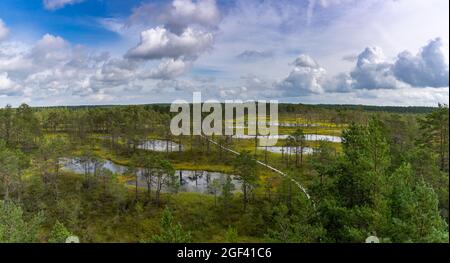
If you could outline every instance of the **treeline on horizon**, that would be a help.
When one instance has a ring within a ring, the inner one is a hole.
[[[282,103],[278,105],[278,114],[280,119],[283,116],[289,116],[290,121],[297,121],[301,120],[307,123],[332,123],[338,126],[345,125],[351,123],[362,123],[367,124],[373,114],[389,116],[389,115],[410,116],[428,114],[442,106],[448,106],[438,104],[437,107],[419,107],[383,106],[344,105],[316,105],[294,104]],[[86,112],[86,119],[91,119],[95,116],[100,116],[104,119],[107,115],[130,111],[144,111],[150,114],[156,113],[165,119],[163,122],[168,128],[170,124],[170,118],[179,113],[177,112],[170,112],[170,104],[148,104],[144,105],[115,105],[77,106],[41,107],[30,108],[31,110],[39,112],[45,115],[50,113],[50,115],[60,115],[64,112],[67,114],[78,112]],[[222,104],[222,116],[225,116],[226,105]],[[194,115],[193,104],[190,104],[190,113]],[[202,112],[203,117],[207,116],[209,112]],[[266,113],[270,114],[268,103]],[[248,111],[246,108],[245,112],[247,115]]]
[[[436,109],[439,105],[433,106],[383,106],[356,104],[319,104],[285,103],[278,103],[279,113],[301,113],[305,111],[329,110],[348,111],[359,111],[376,112],[399,113],[424,114],[429,113]],[[121,105],[87,105],[65,106],[38,106],[32,108],[39,109],[59,108],[72,109],[78,109],[82,108],[86,109],[91,108],[103,108],[120,107],[135,106],[149,108],[162,113],[168,113],[170,108],[170,103],[156,103],[154,104]]]

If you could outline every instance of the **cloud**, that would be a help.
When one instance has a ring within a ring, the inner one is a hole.
[[[401,53],[392,61],[387,60],[381,48],[375,46],[367,47],[357,56],[354,68],[348,72],[343,72],[330,76],[310,55],[302,54],[291,63],[294,67],[286,78],[272,84],[275,89],[266,83],[262,85],[246,85],[246,94],[251,94],[255,89],[265,96],[274,97],[291,97],[332,94],[342,93],[361,94],[366,98],[380,92],[389,94],[383,90],[402,90],[402,94],[411,89],[448,87],[449,68],[443,53],[441,40],[438,38],[431,41],[415,56],[406,51]],[[222,89],[222,93],[228,95],[234,93],[228,89]],[[424,94],[432,93],[433,89],[428,89]],[[429,100],[436,98],[428,96]]]
[[[350,55],[344,55],[342,58],[342,60],[350,62],[354,62],[357,61],[358,57],[358,55],[348,54]]]
[[[189,67],[190,63],[181,59],[168,58],[162,60],[158,67],[143,60],[130,59],[126,57],[113,57],[107,52],[97,53],[78,45],[73,45],[62,37],[46,34],[32,45],[24,44],[20,42],[10,42],[0,43],[0,96],[18,96],[25,93],[35,101],[42,100],[49,100],[53,98],[76,97],[94,101],[116,99],[122,97],[124,92],[128,93],[137,94],[144,89],[160,89],[154,81],[159,79],[168,80],[182,75]],[[118,96],[114,94],[123,94]]]
[[[46,34],[33,45],[30,45],[19,42],[8,42],[1,44],[0,61],[0,70],[7,73],[9,79],[18,85],[36,91],[42,88],[42,94],[48,94],[49,92],[64,89],[65,86],[64,81],[69,82],[74,77],[75,68],[70,64],[81,58],[77,53],[77,50],[71,47],[69,43],[60,37]],[[57,87],[57,84],[61,84],[61,87]]]
[[[200,0],[196,1],[186,0],[175,0],[168,4],[162,4],[146,3],[134,9],[132,14],[129,19],[128,26],[124,27],[119,24],[115,21],[107,20],[103,21],[104,26],[122,34],[125,28],[129,31],[136,30],[135,25],[146,26],[151,25],[152,28],[141,31],[140,36],[140,42],[134,47],[128,50],[124,57],[128,59],[140,61],[159,60],[160,62],[159,67],[139,73],[139,77],[145,79],[169,79],[178,77],[185,73],[193,62],[199,58],[205,52],[212,49],[215,40],[214,31],[221,18],[220,12],[215,0]]]
[[[127,53],[125,57],[137,59],[154,59],[171,58],[176,59],[180,58],[189,59],[195,59],[203,52],[211,48],[214,40],[212,33],[200,31],[192,28],[186,28],[184,32],[180,35],[175,34],[162,27],[157,27],[142,32],[140,42],[137,46],[131,49]]]
[[[315,68],[319,68],[319,66],[317,62],[308,55],[304,54],[301,54],[296,58],[292,64],[296,67]]]
[[[233,88],[229,88],[219,87],[218,91],[219,93],[220,98],[225,99],[237,99],[235,98],[243,99],[247,99],[250,97],[247,95],[248,89],[244,86],[240,86],[242,87]]]
[[[68,5],[71,5],[83,2],[85,0],[44,0],[43,3],[45,8],[49,10],[55,10],[60,9]]]
[[[63,103],[73,99],[102,101],[131,102],[150,100],[157,101],[164,97],[161,91],[175,91],[169,99],[194,90],[199,90],[233,99],[265,97],[287,99],[293,102],[304,101],[327,103],[338,101],[369,102],[383,103],[407,97],[408,92],[421,94],[427,102],[441,98],[447,88],[420,88],[447,86],[448,66],[442,62],[436,47],[427,52],[419,48],[427,40],[441,35],[445,46],[448,41],[446,26],[440,22],[449,15],[444,3],[434,2],[428,5],[414,1],[386,1],[355,1],[353,5],[344,5],[351,0],[281,1],[238,0],[218,6],[218,1],[195,0],[145,1],[136,2],[148,2],[133,9],[131,17],[112,16],[90,19],[111,31],[118,33],[119,41],[91,49],[71,44],[59,36],[47,35],[32,45],[28,36],[23,48],[12,42],[25,36],[20,34],[0,42],[0,73],[11,91],[13,87],[25,87],[31,94],[34,105],[41,98],[47,98],[47,104],[54,104],[58,95]],[[307,26],[307,6],[309,2],[312,6],[309,26]],[[380,48],[371,47],[364,49],[368,43],[383,46],[386,58]],[[312,57],[304,55],[296,59],[292,55],[304,52]],[[107,50],[115,53],[95,53],[96,48],[101,52]],[[433,93],[442,94],[436,97],[424,95]],[[404,49],[414,51],[397,54]],[[191,68],[196,69],[190,74],[186,74]],[[58,1],[67,4],[75,1]],[[411,101],[421,101],[418,97]],[[411,27],[416,30],[404,30]]]
[[[180,31],[185,29],[189,24],[195,24],[208,27],[214,27],[219,23],[220,19],[220,13],[215,0],[200,0],[195,3],[190,0],[176,0],[172,2],[172,6],[167,14],[165,19],[166,21],[166,26],[172,30],[176,31]]]
[[[312,94],[319,94],[323,92],[323,89],[321,84],[326,73],[325,69],[319,66],[317,62],[309,56],[305,54],[301,54],[300,56],[296,58],[294,62],[293,61],[294,68],[287,77],[278,84],[278,86],[283,92],[283,96],[302,96]]]
[[[320,6],[324,8],[330,7],[334,5],[337,5],[349,2],[351,2],[351,0],[321,0],[317,1]]]
[[[323,84],[322,84],[327,92],[333,92],[344,93],[351,92],[353,89],[355,80],[347,73],[341,73],[337,75],[330,78],[325,79]]]
[[[18,85],[10,79],[9,80],[8,73],[4,72],[5,73],[0,73],[0,95],[4,95],[11,96],[19,95],[21,94],[21,90],[19,85]]]
[[[22,55],[18,54],[20,55],[14,56],[0,56],[0,71],[11,71],[18,72],[29,69],[32,65],[31,61],[27,59]]]
[[[9,29],[6,26],[2,19],[0,19],[0,41],[5,40],[9,33]]]
[[[239,59],[246,61],[253,61],[266,58],[269,58],[273,56],[273,52],[269,51],[260,51],[250,50],[246,50],[236,56]]]
[[[35,45],[32,50],[29,57],[32,59],[35,64],[43,64],[50,65],[61,62],[67,61],[71,56],[72,51],[70,45],[67,41],[60,37],[49,34],[45,34]]]
[[[195,46],[196,41],[189,38],[189,32],[184,35],[178,36],[169,32],[170,37],[175,36],[175,40],[171,38],[169,46],[175,43],[175,47],[182,49],[184,53],[180,55],[168,52],[175,58],[162,56],[154,62],[143,59],[135,59],[113,56],[106,52],[98,53],[83,46],[73,45],[62,37],[49,34],[45,34],[33,44],[9,41],[0,43],[0,96],[9,100],[18,99],[22,100],[27,99],[36,103],[40,101],[49,101],[53,104],[63,104],[88,101],[96,103],[120,100],[127,100],[131,102],[138,100],[145,102],[142,96],[148,96],[155,92],[168,91],[178,92],[186,87],[185,82],[176,86],[166,87],[164,83],[169,83],[186,72],[197,55],[203,51]],[[67,98],[71,98],[71,102],[67,102]],[[202,83],[196,82],[196,87]],[[193,83],[188,86],[194,88]]]
[[[107,17],[109,18],[101,18],[97,19],[98,24],[107,30],[114,32],[120,35],[124,35],[127,30],[127,28],[125,24],[121,19],[113,18]]]
[[[396,105],[419,106],[433,105],[435,106],[439,103],[444,103],[448,104],[449,91],[448,89],[426,88],[416,88],[406,87],[393,90],[389,89],[383,90],[361,90],[355,91],[354,95],[355,99],[362,99],[361,103],[369,104],[369,103],[377,105]]]
[[[392,89],[398,87],[399,84],[394,75],[392,69],[392,64],[387,62],[384,55],[382,50],[378,47],[367,47],[363,52],[358,55],[357,63],[355,68],[350,74],[354,81],[353,88],[358,89]]]
[[[143,4],[133,10],[133,13],[130,17],[130,23],[138,23],[151,24],[155,22],[163,24],[164,27],[175,33],[179,34],[185,30],[188,26],[193,25],[209,28],[213,28],[217,26],[221,19],[221,15],[215,0],[200,0],[196,1],[188,0],[173,0],[170,5],[157,5],[149,3]]]
[[[367,47],[363,52],[358,55],[356,66],[350,74],[352,78],[351,84],[353,89],[395,89],[404,86],[410,86],[415,88],[424,87],[448,87],[449,83],[449,67],[442,49],[442,41],[439,37],[432,40],[420,50],[418,54],[414,55],[408,51],[404,51],[397,55],[396,59],[392,63],[386,60],[380,47]]]
[[[327,8],[348,3],[353,2],[353,0],[310,0],[308,1],[307,14],[307,22],[308,26],[312,22],[314,15],[315,9],[318,8],[316,7]]]
[[[0,70],[5,71],[2,77],[2,93],[10,96],[17,95],[18,87],[26,87],[25,91],[35,99],[51,97],[64,94],[68,96],[75,94],[83,94],[88,95],[110,87],[111,83],[115,84],[109,78],[113,77],[112,69],[109,71],[102,69],[109,63],[114,64],[108,56],[91,54],[81,47],[72,45],[64,39],[58,36],[46,34],[33,45],[29,45],[14,43],[7,43],[1,44],[2,50],[0,53]],[[117,79],[123,79],[127,76],[122,76]]]
[[[136,72],[139,68],[139,65],[135,62],[127,59],[117,58],[109,58],[109,57],[101,62],[102,66],[99,66],[93,79],[98,82],[107,83],[114,86],[123,85],[132,80],[136,77]]]
[[[413,55],[409,51],[405,51],[399,54],[393,68],[395,75],[398,79],[415,87],[449,87],[449,67],[442,49],[442,39],[438,38],[430,41],[427,45],[423,47],[417,55]]]
[[[184,61],[180,59],[175,59],[171,58],[166,61],[161,63],[157,68],[152,70],[148,73],[145,73],[140,76],[144,78],[163,79],[168,80],[180,76],[185,73],[188,67],[187,63]]]

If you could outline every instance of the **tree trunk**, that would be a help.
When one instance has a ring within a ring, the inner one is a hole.
[[[246,211],[247,205],[247,185],[245,182],[243,185],[243,191],[244,207],[244,211]]]
[[[151,181],[148,181],[147,184],[147,194],[149,200],[151,196]]]
[[[137,202],[138,198],[138,172],[136,172],[135,175],[135,199]]]
[[[160,190],[159,188],[156,192],[156,201],[158,208],[160,205]]]
[[[265,146],[265,155],[264,160],[265,158],[265,163],[269,162],[268,161],[267,158],[267,146]]]
[[[303,166],[303,146],[301,146],[300,151],[300,165]]]
[[[292,209],[292,186],[291,182],[288,181],[289,185],[288,186],[288,206],[287,204],[289,211]]]

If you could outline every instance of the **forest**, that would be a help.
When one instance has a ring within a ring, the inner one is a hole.
[[[214,242],[363,243],[368,236],[377,236],[382,243],[425,242],[448,242],[449,180],[449,109],[447,105],[432,107],[394,107],[282,104],[279,108],[279,139],[275,147],[260,147],[257,139],[228,136],[173,136],[169,128],[172,115],[167,105],[51,107],[41,108],[24,104],[16,108],[10,106],[0,109],[0,242],[21,242],[64,243],[69,236],[77,236],[81,242],[118,242],[169,243]]]

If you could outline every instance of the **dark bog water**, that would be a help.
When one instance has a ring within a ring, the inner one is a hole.
[[[227,179],[228,174],[216,172],[212,172],[201,170],[176,170],[175,175],[180,184],[179,191],[184,192],[193,192],[209,194],[213,193],[212,185],[217,185],[220,190]],[[70,159],[62,159],[61,161],[62,169],[70,171],[75,173],[84,174],[86,169],[89,173],[93,173],[95,167],[92,163],[88,166],[84,165],[76,158]],[[129,168],[126,166],[116,164],[108,160],[102,160],[102,162],[96,169],[105,169],[117,174],[126,174]],[[145,178],[142,174],[142,169],[138,169],[138,186],[143,187],[147,187],[147,183]],[[236,193],[241,190],[241,183],[236,176],[230,175]],[[136,184],[134,179],[129,179],[128,184],[132,185]],[[163,186],[162,192],[168,192],[171,190]],[[152,187],[154,190],[155,184],[155,178],[152,182]]]

